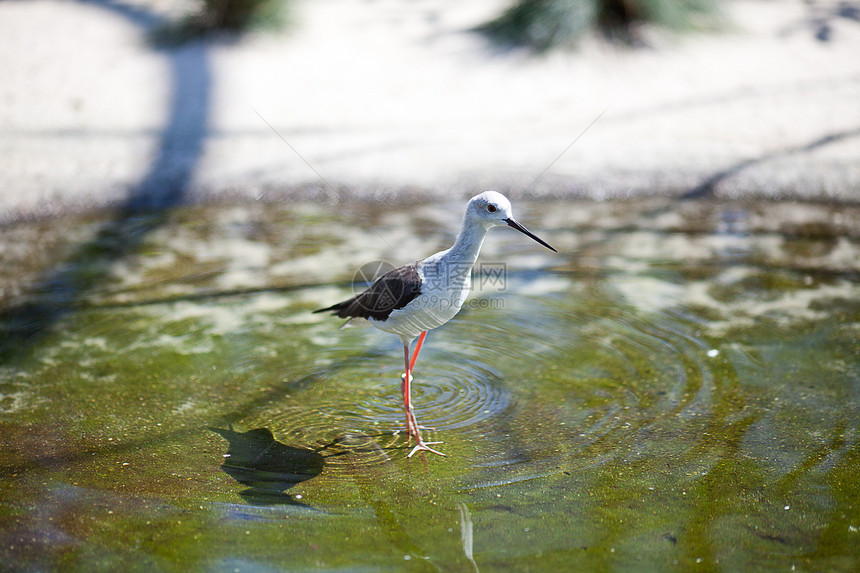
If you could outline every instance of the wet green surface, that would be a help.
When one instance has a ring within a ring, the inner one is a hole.
[[[477,280],[471,301],[455,320],[430,334],[416,369],[416,412],[448,457],[407,457],[407,443],[397,435],[401,351],[397,338],[368,327],[337,329],[339,321],[309,312],[351,294],[350,278],[363,263],[376,259],[400,264],[447,246],[457,229],[463,205],[380,206],[299,204],[190,207],[157,217],[133,217],[114,224],[107,215],[7,224],[0,229],[0,299],[4,308],[0,357],[0,560],[6,569],[281,571],[286,570],[666,570],[857,570],[860,551],[860,209],[811,205],[635,202],[625,203],[532,203],[514,200],[517,218],[562,251],[556,256],[506,228],[489,233],[481,260],[491,272],[505,262],[507,274]]]

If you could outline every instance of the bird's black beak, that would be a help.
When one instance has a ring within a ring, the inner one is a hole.
[[[550,245],[529,231],[529,230],[512,218],[502,219],[507,225],[519,231],[528,236],[537,242],[551,250],[557,253],[558,251]]]

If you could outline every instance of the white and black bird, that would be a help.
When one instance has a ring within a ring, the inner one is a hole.
[[[513,218],[511,203],[504,195],[494,191],[487,191],[471,198],[466,208],[461,230],[452,247],[423,259],[392,270],[377,278],[367,290],[347,300],[313,312],[330,312],[339,317],[348,319],[365,318],[378,329],[398,335],[404,347],[405,371],[402,377],[403,402],[406,416],[406,433],[417,442],[408,457],[421,450],[444,455],[428,446],[440,442],[424,442],[421,438],[411,399],[412,370],[427,331],[445,324],[459,312],[471,289],[471,273],[487,232],[494,226],[508,226],[518,230],[554,252],[554,248],[531,232]],[[410,348],[417,337],[418,341],[410,358]]]

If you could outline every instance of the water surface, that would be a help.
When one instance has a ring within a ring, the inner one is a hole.
[[[489,233],[471,299],[457,318],[429,335],[416,368],[415,399],[419,419],[447,457],[407,455],[399,403],[401,352],[397,338],[369,327],[338,328],[339,320],[309,312],[351,295],[355,270],[372,260],[401,264],[449,246],[460,222],[462,205],[263,204],[191,206],[104,233],[107,214],[5,224],[0,230],[0,295],[4,316],[0,345],[0,560],[14,570],[78,569],[260,571],[295,570],[664,570],[673,566],[711,570],[855,570],[860,560],[860,208],[841,206],[651,200],[617,203],[515,201],[518,219],[562,251],[557,256],[507,228]]]

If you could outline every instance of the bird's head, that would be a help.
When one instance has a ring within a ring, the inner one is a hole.
[[[481,223],[486,228],[490,228],[496,226],[506,225],[505,219],[512,219],[512,209],[510,201],[503,195],[495,191],[487,191],[473,197],[469,202],[467,209],[467,215],[468,217]]]
[[[471,198],[466,209],[466,217],[481,224],[487,229],[497,226],[508,226],[518,230],[551,250],[558,252],[554,248],[531,232],[513,218],[511,202],[503,195],[495,191],[486,191]]]

